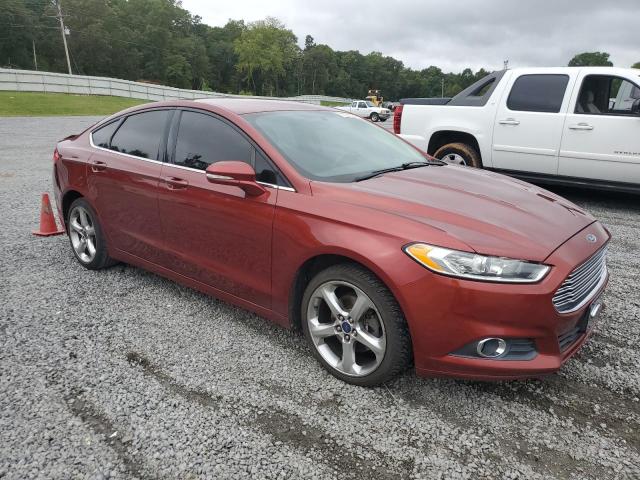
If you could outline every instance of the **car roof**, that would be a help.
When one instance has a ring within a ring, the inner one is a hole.
[[[306,110],[331,110],[330,108],[311,104],[300,101],[292,101],[269,99],[226,97],[224,98],[211,98],[195,100],[196,102],[219,107],[240,115],[251,113],[279,111]]]

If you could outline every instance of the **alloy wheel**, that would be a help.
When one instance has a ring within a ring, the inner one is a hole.
[[[96,252],[96,235],[94,223],[90,213],[83,206],[76,206],[71,212],[69,218],[69,232],[73,248],[78,258],[84,263],[89,263],[95,258]]]
[[[322,284],[311,295],[307,309],[307,324],[312,341],[320,356],[333,368],[346,375],[359,377],[367,375],[376,370],[384,358],[386,347],[386,335],[383,321],[372,300],[361,289],[350,283],[343,281],[330,281]]]

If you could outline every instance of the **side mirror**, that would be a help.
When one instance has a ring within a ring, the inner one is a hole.
[[[258,196],[264,193],[266,189],[257,183],[255,170],[247,163],[240,161],[221,161],[209,165],[206,170],[206,176],[208,181],[215,184],[234,186],[241,188],[249,196]]]
[[[640,115],[640,99],[636,99],[633,103],[631,109],[631,113],[633,114]]]

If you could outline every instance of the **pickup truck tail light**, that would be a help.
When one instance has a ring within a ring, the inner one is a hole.
[[[394,112],[393,125],[393,130],[395,134],[400,134],[401,122],[402,115],[403,105],[399,105],[395,108]]]
[[[53,153],[53,162],[55,163],[60,160],[60,155],[57,148],[56,147]]]

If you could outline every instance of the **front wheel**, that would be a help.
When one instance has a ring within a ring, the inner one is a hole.
[[[384,122],[386,122],[387,118],[380,118],[379,121]]]
[[[375,112],[373,112],[372,114],[371,112],[370,118],[372,122],[377,122],[379,119],[379,114]]]
[[[355,264],[340,264],[326,269],[315,276],[307,286],[302,301],[302,323],[304,334],[312,349],[314,355],[331,374],[348,383],[363,386],[376,386],[391,379],[407,368],[412,358],[410,337],[404,316],[394,297],[379,279],[369,271]]]
[[[86,200],[82,198],[78,198],[71,204],[67,220],[67,225],[70,242],[74,254],[79,263],[87,269],[95,270],[107,267],[115,263],[108,255],[105,238],[96,214],[93,209]]]
[[[441,147],[434,153],[434,157],[450,164],[473,167],[478,168],[482,168],[480,156],[473,146],[462,143],[450,143]]]

